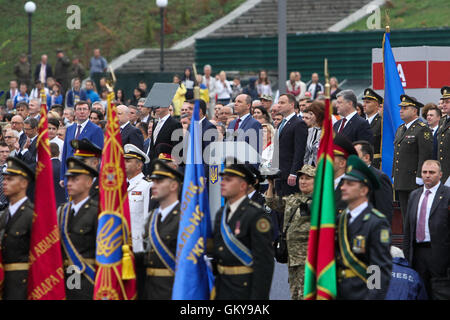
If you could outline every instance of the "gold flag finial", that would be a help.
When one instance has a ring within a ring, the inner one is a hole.
[[[330,92],[331,90],[329,80],[328,63],[328,61],[326,57],[324,60],[324,68],[325,86],[325,97],[329,99],[330,97]]]
[[[389,9],[387,9],[385,10],[385,14],[386,28],[385,26],[386,33],[390,33],[390,14]]]

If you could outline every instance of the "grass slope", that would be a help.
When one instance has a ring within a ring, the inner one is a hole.
[[[32,72],[44,53],[49,55],[49,62],[53,68],[56,58],[55,48],[63,48],[68,56],[78,55],[86,68],[94,48],[100,48],[104,57],[109,61],[133,48],[146,47],[159,47],[160,21],[160,14],[155,0],[146,1],[124,0],[102,0],[98,1],[86,0],[71,1],[67,0],[34,0],[37,6],[37,11],[33,14],[32,25]],[[230,12],[246,0],[168,0],[168,5],[165,17],[165,47],[169,47],[174,43],[189,36]],[[25,0],[0,0],[0,6],[2,13],[0,24],[0,90],[6,90],[9,84],[9,80],[14,78],[13,67],[18,60],[19,54],[28,52],[28,18],[24,10]],[[71,14],[66,13],[68,6],[75,4],[81,9],[81,30],[69,30],[66,25]]]

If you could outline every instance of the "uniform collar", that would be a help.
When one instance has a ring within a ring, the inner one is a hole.
[[[18,209],[27,199],[26,195],[25,197],[21,199],[14,204],[9,204],[9,210],[11,218],[15,213],[16,213]]]
[[[175,202],[163,209],[162,210],[160,206],[158,209],[158,213],[161,214],[161,222],[165,220],[165,219],[173,209],[179,202],[179,200],[176,200]]]
[[[366,201],[360,205],[352,210],[350,211],[347,207],[347,213],[348,211],[351,215],[351,218],[349,219],[349,223],[351,223],[365,210],[368,206],[368,202]]]
[[[76,204],[74,204],[72,200],[71,205],[71,209],[75,210],[74,211],[74,216],[75,216],[84,204],[89,198],[89,196],[87,197],[81,201]]]
[[[137,184],[137,182],[138,182],[144,178],[145,176],[141,171],[139,174],[132,178],[128,180],[130,186]]]

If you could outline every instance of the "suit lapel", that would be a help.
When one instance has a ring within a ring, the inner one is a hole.
[[[413,200],[411,214],[412,215],[410,218],[410,231],[411,229],[414,233],[413,234],[415,238],[416,227],[417,221],[417,215],[420,209],[418,207],[421,195],[422,195],[423,191],[424,188],[422,187],[421,186],[420,191],[417,195]]]
[[[439,187],[433,200],[432,206],[431,206],[429,218],[435,212],[437,207],[438,207],[440,200],[442,200],[444,192],[444,189],[442,183],[441,184]]]

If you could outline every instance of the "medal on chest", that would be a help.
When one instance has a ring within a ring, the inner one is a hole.
[[[365,249],[365,237],[361,235],[357,235],[353,240],[353,242],[352,251],[357,254],[364,254],[366,250]]]

